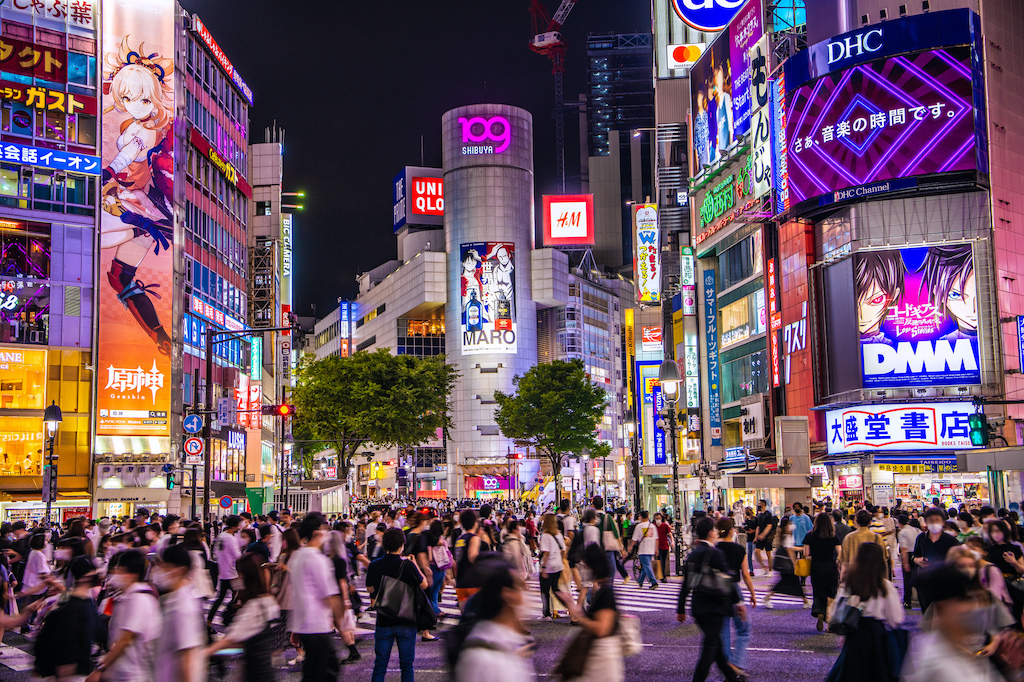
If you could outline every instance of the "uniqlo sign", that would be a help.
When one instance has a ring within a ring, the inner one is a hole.
[[[593,194],[543,196],[543,221],[544,225],[543,240],[544,246],[582,246],[595,244]]]
[[[410,210],[412,214],[417,215],[443,216],[444,210],[443,185],[443,178],[425,177],[412,177],[410,188]]]

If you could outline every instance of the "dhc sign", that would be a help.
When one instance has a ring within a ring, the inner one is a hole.
[[[709,32],[717,32],[726,27],[747,0],[672,0],[673,7],[681,20],[690,26],[700,31]]]
[[[945,339],[898,342],[895,346],[882,343],[868,343],[862,345],[864,387],[939,386],[967,385],[980,383],[980,372],[977,339],[959,338],[954,340]]]
[[[835,42],[828,42],[828,65],[844,59],[860,57],[879,51],[882,47],[883,30],[879,28],[860,33],[855,33]]]

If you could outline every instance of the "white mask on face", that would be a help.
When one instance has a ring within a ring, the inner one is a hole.
[[[167,592],[171,590],[175,582],[173,577],[170,572],[162,568],[154,568],[150,575],[150,579],[160,592]]]
[[[943,529],[943,523],[932,523],[927,525],[928,531],[933,534],[941,533]]]
[[[129,575],[115,573],[107,576],[107,584],[113,589],[122,591],[129,587],[132,581]]]

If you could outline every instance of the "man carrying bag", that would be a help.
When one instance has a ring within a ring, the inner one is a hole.
[[[621,556],[623,549],[620,532],[613,515],[604,512],[604,499],[600,496],[594,496],[592,505],[598,514],[598,528],[601,532],[601,544],[606,553],[610,565],[612,576],[610,580],[614,583],[614,575],[617,569],[617,558]]]

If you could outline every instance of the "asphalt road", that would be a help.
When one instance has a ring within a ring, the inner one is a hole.
[[[750,679],[760,681],[819,682],[825,678],[841,648],[841,638],[815,630],[815,621],[796,598],[777,597],[771,610],[758,605],[753,611],[753,634],[749,658]],[[653,591],[617,583],[617,593],[621,609],[640,618],[644,645],[643,653],[626,661],[626,680],[639,682],[690,678],[699,655],[701,634],[691,619],[682,625],[676,621],[675,602],[679,583],[670,582]],[[534,663],[539,679],[554,679],[550,674],[576,630],[565,619],[548,622],[538,621],[540,602],[534,591],[529,604],[530,619],[526,624],[538,643]],[[6,633],[0,653],[0,680],[15,682],[31,679],[31,643],[17,633]],[[448,680],[441,643],[417,643],[415,668],[417,681],[430,682]],[[358,632],[358,647],[364,658],[358,664],[342,667],[341,679],[369,680],[373,664],[372,622]],[[284,680],[300,680],[299,669],[279,661],[278,678]],[[397,647],[389,664],[388,680],[400,680]],[[754,584],[760,598],[774,580],[770,577],[757,576]],[[908,612],[907,626],[913,631],[919,614]],[[454,604],[449,590],[444,610],[452,612]],[[722,679],[720,673],[713,667],[710,680]]]

